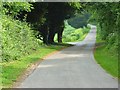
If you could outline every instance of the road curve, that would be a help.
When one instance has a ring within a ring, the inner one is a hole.
[[[118,88],[118,81],[104,71],[96,62],[93,55],[93,50],[95,43],[96,31],[96,27],[94,26],[93,25],[89,33],[84,40],[84,41],[73,43],[71,43],[75,45],[74,46],[67,48],[57,53],[46,58],[29,77],[24,80],[18,88]]]

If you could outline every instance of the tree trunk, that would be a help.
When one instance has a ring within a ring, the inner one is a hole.
[[[48,33],[49,35],[48,30],[48,26],[46,21],[43,26],[42,24],[40,31],[43,38],[43,42],[44,44],[48,44]]]
[[[48,44],[48,35],[44,35],[43,38],[43,42],[44,44]]]
[[[61,21],[59,25],[57,35],[58,33],[58,43],[62,43],[62,36],[64,28],[64,21],[65,20]]]
[[[52,31],[53,30],[49,30],[48,41],[49,44],[53,44],[54,42],[54,38],[55,34],[54,30]]]
[[[62,37],[63,29],[59,30],[57,34],[58,34],[58,43],[62,43]]]

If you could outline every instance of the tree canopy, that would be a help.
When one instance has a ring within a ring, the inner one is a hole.
[[[86,12],[91,14],[90,20],[89,21],[90,23],[93,22],[97,25],[98,25],[98,29],[99,27],[101,28],[97,31],[99,32],[101,37],[108,42],[108,47],[112,45],[116,50],[118,47],[118,35],[120,27],[120,3],[116,2],[100,2],[102,3],[94,2],[90,2],[85,3],[77,2],[3,2],[3,4],[1,4],[2,8],[2,9],[0,12],[1,16],[2,14],[2,19],[0,20],[2,24],[3,29],[1,31],[4,37],[4,45],[3,47],[8,49],[9,50],[16,47],[12,44],[15,42],[9,42],[9,44],[7,40],[9,38],[13,38],[13,40],[14,41],[14,39],[19,41],[18,42],[21,40],[20,48],[21,46],[28,48],[28,46],[22,43],[22,40],[24,40],[24,35],[26,35],[26,39],[27,37],[30,42],[29,44],[33,46],[29,47],[30,51],[31,49],[31,47],[34,46],[32,40],[36,42],[37,44],[35,45],[38,45],[38,39],[43,40],[44,43],[47,44],[53,44],[55,35],[56,33],[58,36],[58,42],[62,42],[62,36],[64,28],[64,20],[68,19],[76,15],[76,13],[80,13],[81,14],[80,12],[86,11]],[[14,38],[14,37],[18,36],[20,38],[16,39]],[[10,34],[15,34],[13,35],[8,35]],[[8,55],[8,54],[6,51],[6,55]],[[76,18],[75,21],[77,21]],[[26,41],[25,39],[24,43]],[[16,34],[13,33],[18,33]],[[26,51],[28,50],[27,48]],[[6,44],[6,48],[5,46]]]
[[[107,2],[97,3],[93,2],[95,3],[86,3],[87,7],[86,5],[86,9],[92,14],[91,20],[92,22],[96,22],[97,24],[100,28],[98,32],[99,32],[102,39],[107,41],[108,43],[108,47],[111,48],[110,46],[113,45],[114,49],[115,47],[117,51],[118,49],[118,35],[120,27],[120,23],[119,25],[120,21],[120,2]]]

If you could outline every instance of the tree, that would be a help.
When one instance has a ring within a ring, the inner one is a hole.
[[[118,33],[120,28],[118,24],[120,21],[120,17],[119,19],[120,15],[120,2],[103,2],[101,3],[85,3],[86,9],[92,14],[92,18],[91,19],[95,20],[98,24],[98,25],[100,28],[100,30],[98,31],[100,35],[100,37],[104,40],[106,40],[108,47],[111,48],[110,46],[114,45],[112,46],[115,47],[115,50],[118,50]]]
[[[73,27],[77,28],[81,28],[85,26],[87,26],[88,20],[90,16],[90,14],[88,12],[84,11],[81,13],[79,13],[73,17],[69,19],[68,18],[68,23]]]
[[[17,18],[17,15],[19,15],[23,12],[26,11],[27,12],[31,12],[31,9],[33,9],[32,4],[31,4],[27,2],[4,2],[3,4],[3,8],[2,9],[4,10],[2,10],[4,14],[9,15],[15,18]]]
[[[64,28],[64,20],[68,18],[70,18],[71,15],[75,14],[78,9],[80,8],[80,4],[79,3],[67,2],[51,2],[47,3],[49,2],[44,3],[38,2],[34,2],[36,3],[32,3],[32,4],[34,8],[34,9],[31,10],[31,12],[27,13],[26,12],[27,16],[27,21],[33,24],[34,28],[36,28],[39,32],[37,36],[41,36],[41,34],[43,38],[43,42],[47,44],[48,43],[54,43],[54,37],[57,32],[58,36],[58,42],[62,42],[62,35]],[[26,14],[24,12],[24,15],[23,16]]]
[[[58,42],[62,42],[62,35],[64,28],[64,20],[70,18],[70,16],[71,16],[76,13],[76,11],[80,8],[80,4],[78,3],[69,3],[65,2],[57,3],[59,2],[56,2],[52,3],[48,3],[48,19],[49,25],[48,23],[49,27],[49,31],[48,42],[50,43],[54,43],[54,37],[57,32],[58,36]]]

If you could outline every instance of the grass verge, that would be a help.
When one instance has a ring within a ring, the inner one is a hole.
[[[110,74],[115,77],[118,77],[118,60],[117,56],[110,53],[109,50],[108,51],[105,47],[107,46],[103,45],[98,47],[97,47],[94,54],[95,58],[98,63],[99,64]]]
[[[22,58],[19,60],[14,61],[10,62],[4,62],[0,65],[2,65],[2,87],[4,88],[8,87],[7,88],[12,86],[15,81],[16,83],[16,81],[18,78],[22,73],[23,72],[32,64],[33,64],[38,61],[42,60],[42,58],[43,58],[47,55],[55,51],[57,51],[69,46],[71,45],[64,44],[66,45],[61,44],[61,45],[45,46],[41,46],[41,48],[32,54]]]
[[[113,76],[118,78],[118,57],[116,52],[115,51],[111,51],[113,50],[111,49],[106,48],[106,46],[105,41],[100,40],[100,39],[97,34],[97,36],[96,40],[97,38],[96,43],[96,48],[94,52],[94,56],[98,64],[100,64],[100,65],[105,71],[106,69],[106,73],[107,72]]]

